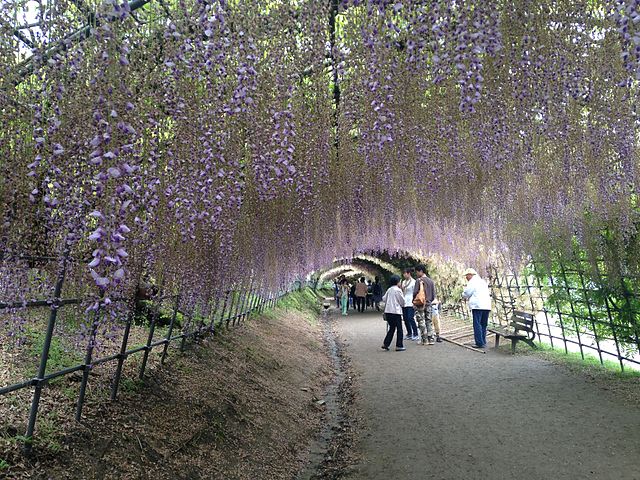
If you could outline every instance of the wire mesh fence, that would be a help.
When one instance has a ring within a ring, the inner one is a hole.
[[[590,355],[596,357],[600,363],[615,362],[622,371],[626,368],[640,369],[640,278],[629,274],[610,275],[603,266],[603,262],[591,262],[577,256],[567,261],[558,260],[550,263],[531,262],[518,273],[495,265],[489,268],[488,280],[493,300],[491,322],[503,326],[508,326],[515,311],[525,311],[534,315],[537,340],[554,348],[560,348],[567,353],[579,353],[583,359]],[[467,320],[471,317],[466,302],[462,301],[461,294],[445,282],[439,282],[438,291],[446,313]]]
[[[449,283],[443,280],[436,282],[436,291],[438,300],[441,302],[441,307],[442,313],[448,315],[466,320],[470,320],[470,312],[465,302],[462,301],[460,292],[457,292],[455,288]]]
[[[531,263],[519,273],[491,268],[490,281],[495,302],[494,319],[503,324],[507,322],[514,310],[527,310],[535,315],[537,336],[543,342],[553,347],[561,347],[566,353],[578,351],[583,359],[589,354],[596,356],[602,365],[608,361],[615,361],[623,371],[627,367],[640,368],[640,294],[637,289],[640,279],[629,275],[611,276],[596,263],[574,258],[570,263],[558,261],[551,264]]]

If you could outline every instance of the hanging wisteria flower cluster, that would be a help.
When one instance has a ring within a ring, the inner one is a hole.
[[[386,0],[181,0],[177,2],[108,0],[81,5],[71,0],[29,2],[10,0],[0,6],[0,170],[0,248],[3,263],[2,292],[15,294],[23,276],[13,273],[21,256],[45,255],[79,263],[70,280],[77,290],[95,296],[94,309],[106,307],[114,295],[127,295],[144,275],[167,288],[187,292],[190,303],[207,305],[212,294],[229,285],[259,285],[269,291],[341,258],[373,250],[432,252],[464,262],[484,262],[493,250],[517,259],[578,243],[595,259],[607,256],[634,270],[638,268],[638,129],[637,100],[640,57],[640,6],[637,0],[390,1]],[[48,277],[51,282],[61,265],[54,262]]]

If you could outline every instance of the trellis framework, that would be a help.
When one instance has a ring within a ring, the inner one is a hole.
[[[457,259],[480,270],[502,253],[515,265],[531,255],[543,263],[551,250],[581,245],[592,267],[605,271],[612,285],[637,277],[640,270],[638,129],[640,3],[636,0],[517,0],[392,2],[376,0],[191,0],[138,2],[62,0],[42,2],[34,25],[22,30],[15,17],[24,0],[7,0],[0,5],[0,113],[0,252],[3,259],[39,255],[84,259],[64,277],[81,290],[98,319],[114,318],[121,298],[130,298],[142,273],[158,279],[174,271],[173,292],[182,292],[192,311],[209,311],[212,294],[248,275],[264,290],[275,290],[312,271],[360,251],[407,250]],[[580,314],[574,294],[592,298],[588,284],[557,288],[542,283],[539,289],[561,304],[560,292],[567,290],[569,314],[558,311],[563,339],[570,324],[593,323],[598,342],[608,321],[615,336],[638,338],[615,320],[616,307],[606,300],[602,311]],[[28,297],[30,268],[20,263],[0,274],[3,302]],[[638,325],[634,296],[620,297],[630,302],[628,323]],[[572,280],[578,272],[559,272],[548,278]],[[453,288],[448,304],[456,306],[458,292]],[[28,49],[34,54],[25,62],[21,55]]]
[[[33,388],[33,396],[25,435],[27,452],[31,451],[41,396],[46,385],[52,380],[78,372],[82,374],[75,414],[76,421],[81,421],[90,372],[102,364],[115,363],[110,396],[111,400],[116,400],[125,362],[131,355],[142,354],[142,359],[138,375],[140,379],[144,378],[150,354],[156,347],[162,350],[160,363],[164,364],[171,344],[178,344],[181,352],[185,350],[187,340],[197,341],[204,337],[243,323],[251,315],[275,307],[287,290],[263,290],[251,282],[246,285],[238,285],[212,293],[210,303],[205,311],[184,300],[187,295],[176,292],[166,284],[150,298],[150,304],[144,307],[150,317],[146,342],[141,345],[131,345],[130,334],[136,313],[140,313],[140,299],[136,294],[129,298],[113,298],[116,305],[114,309],[119,317],[114,320],[123,326],[119,346],[114,342],[111,349],[117,352],[94,359],[100,327],[104,322],[98,318],[103,314],[100,307],[96,310],[87,310],[85,322],[88,334],[86,340],[84,362],[58,371],[48,371],[49,352],[59,323],[59,315],[73,306],[85,308],[94,300],[90,297],[69,297],[68,293],[73,293],[74,287],[65,289],[65,276],[75,263],[68,258],[62,260],[49,257],[21,257],[21,261],[29,262],[37,269],[49,263],[58,264],[57,275],[53,276],[54,285],[50,297],[34,300],[25,300],[0,303],[0,318],[18,312],[26,316],[31,311],[49,310],[36,377],[14,384],[0,387],[0,397],[22,389]],[[170,321],[165,335],[158,339],[155,332],[161,310],[169,313]],[[179,312],[183,317],[183,323],[178,332],[177,316]]]
[[[74,250],[94,251],[88,262],[100,289],[109,290],[145,261],[170,258],[190,272],[194,285],[208,281],[187,265],[208,263],[209,271],[233,277],[232,268],[264,271],[270,282],[283,277],[293,279],[363,247],[376,250],[398,246],[418,251],[424,245],[444,255],[463,255],[469,262],[507,244],[514,259],[531,253],[521,239],[535,236],[563,242],[571,235],[598,252],[588,225],[618,229],[615,248],[637,247],[633,231],[637,215],[633,196],[636,189],[635,116],[637,53],[631,51],[639,10],[634,2],[551,1],[421,2],[249,0],[94,2],[51,0],[28,26],[13,18],[2,23],[3,107],[9,125],[2,144],[5,167],[3,245],[19,255],[20,240],[32,247],[62,252],[62,242],[69,241]],[[452,246],[469,235],[486,248],[460,251]],[[300,233],[290,259],[279,254],[289,247],[282,238]],[[28,239],[27,224],[53,233]],[[7,18],[25,2],[18,0],[2,6]],[[327,225],[335,225],[335,240],[321,234]],[[263,253],[242,266],[247,250]],[[34,52],[26,61],[15,55],[22,49]],[[219,252],[207,260],[197,252]],[[243,235],[244,229],[250,225],[256,235]]]
[[[640,366],[640,327],[638,323],[640,316],[640,297],[637,289],[629,287],[638,284],[638,278],[625,276],[609,279],[605,271],[593,272],[591,263],[575,258],[573,262],[566,264],[560,261],[550,266],[534,262],[524,273],[518,274],[504,270],[493,269],[490,278],[495,304],[495,321],[507,325],[514,310],[525,310],[535,313],[537,337],[545,342],[568,353],[572,345],[584,358],[589,353],[598,357],[601,364],[608,359],[613,360],[619,364],[621,370],[630,365]],[[597,284],[591,280],[593,273],[600,280]],[[609,285],[610,279],[618,285]]]

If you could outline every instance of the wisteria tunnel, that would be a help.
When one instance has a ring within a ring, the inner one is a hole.
[[[223,479],[452,478],[567,478],[639,479],[640,441],[640,0],[0,0],[0,478],[218,478]],[[420,312],[420,265],[433,281],[434,294],[421,339],[412,329],[406,308]],[[489,345],[478,345],[478,318],[468,288],[475,281],[488,283]],[[393,287],[416,279],[399,285],[405,309],[398,324],[396,354],[389,351],[385,328],[393,335]]]

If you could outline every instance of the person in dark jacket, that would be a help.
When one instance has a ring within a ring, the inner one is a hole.
[[[377,311],[380,311],[380,303],[382,300],[382,286],[380,282],[379,276],[375,276],[375,281],[372,287],[373,296],[373,300],[375,307]]]
[[[354,283],[351,285],[350,292],[350,302],[351,308],[356,309],[356,294],[355,296],[356,288],[356,283]]]
[[[413,295],[415,311],[415,316],[421,335],[421,344],[435,345],[433,322],[432,324],[432,310],[431,306],[436,296],[434,282],[428,277],[426,269],[422,264],[415,269],[417,277]],[[417,304],[417,298],[421,288],[424,289],[424,297],[422,305]]]
[[[366,303],[366,307],[367,309],[371,307],[373,307],[373,288],[371,280],[367,280],[367,288]]]

